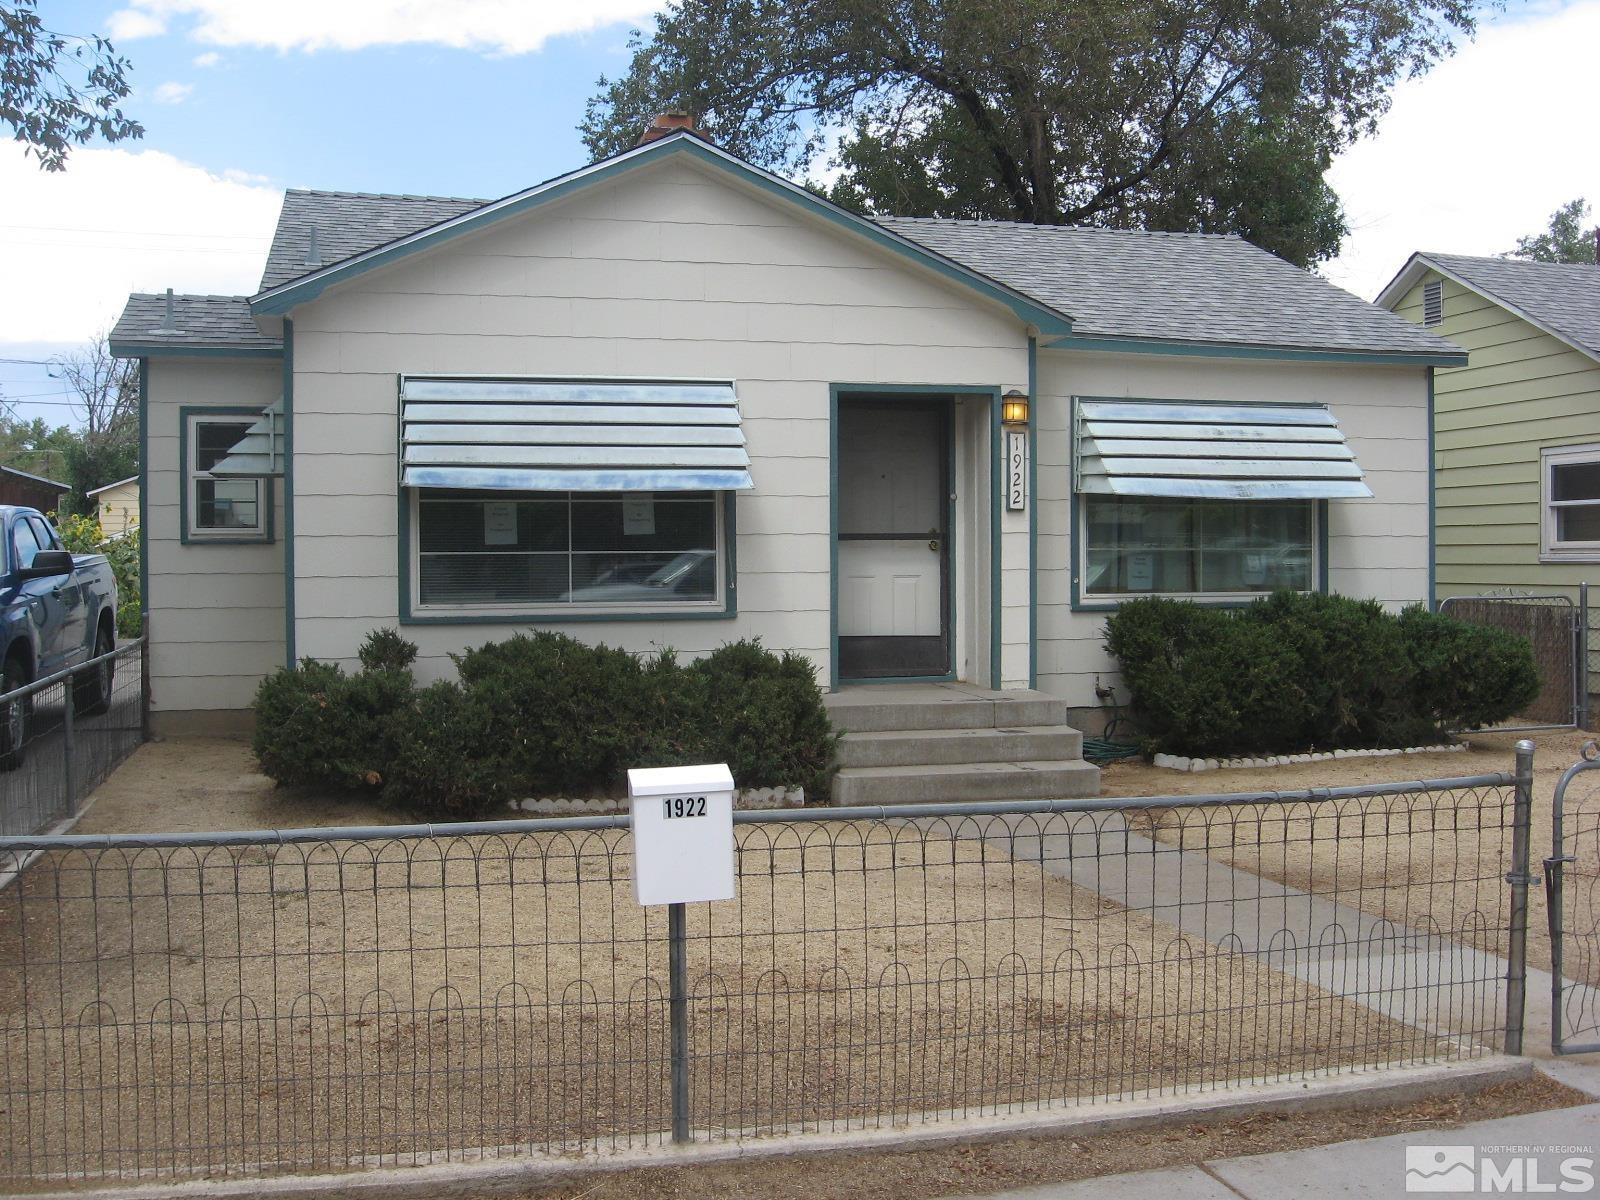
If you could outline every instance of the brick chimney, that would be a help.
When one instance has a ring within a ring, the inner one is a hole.
[[[689,112],[681,110],[670,110],[656,115],[645,128],[636,145],[643,145],[654,141],[680,130],[696,132],[694,118]]]

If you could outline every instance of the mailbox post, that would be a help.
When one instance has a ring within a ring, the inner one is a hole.
[[[633,875],[636,898],[641,905],[668,905],[669,983],[672,1137],[676,1144],[690,1141],[689,1055],[687,1018],[686,903],[731,899],[735,894],[734,845],[732,822],[733,777],[725,763],[699,766],[629,769],[630,819],[634,852]]]

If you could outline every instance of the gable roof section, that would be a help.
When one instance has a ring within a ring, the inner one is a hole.
[[[879,218],[881,224],[1074,315],[1073,333],[1055,346],[1200,353],[1207,347],[1254,350],[1277,357],[1329,358],[1378,356],[1417,357],[1425,361],[1466,360],[1459,347],[1233,235],[1170,233],[943,219]]]
[[[307,190],[286,190],[259,289],[268,291],[327,265],[337,263],[492,203],[481,199]],[[312,242],[314,229],[316,242],[314,256]]]
[[[256,327],[247,296],[174,295],[171,327],[166,320],[166,295],[132,294],[108,338],[112,353],[125,358],[169,354],[191,354],[236,357],[282,357],[282,339],[264,334]]]
[[[1600,362],[1600,266],[1587,264],[1553,264],[1503,258],[1417,252],[1380,294],[1376,302],[1389,309],[1398,304],[1430,269],[1487,299],[1593,359]]]
[[[1045,336],[1059,336],[1071,332],[1071,317],[1021,290],[995,280],[924,245],[851,212],[783,178],[760,169],[712,145],[690,131],[682,130],[491,203],[481,204],[407,234],[400,235],[327,266],[309,269],[297,278],[264,289],[249,301],[253,312],[279,314],[318,297],[328,286],[573,194],[586,187],[614,177],[645,162],[683,154],[791,202],[847,232],[854,233],[1005,306]],[[293,258],[288,249],[280,260]]]

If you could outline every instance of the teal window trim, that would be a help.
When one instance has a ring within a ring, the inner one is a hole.
[[[285,647],[286,665],[292,669],[297,662],[296,582],[294,519],[295,488],[294,483],[294,380],[293,321],[285,317],[282,332],[284,350],[282,366],[283,440],[284,468],[283,479],[284,531]]]
[[[1036,689],[1038,682],[1038,597],[1039,578],[1038,557],[1038,428],[1040,403],[1038,379],[1038,337],[1030,333],[1028,341],[1028,389],[1029,401],[1027,433],[1028,439],[1028,508],[1029,594],[1028,598],[1029,688]]]
[[[549,181],[258,294],[249,301],[255,313],[285,313],[300,304],[316,299],[328,286],[561,199],[646,164],[680,155],[721,171],[893,253],[1005,307],[1025,323],[1032,324],[1048,335],[1069,335],[1072,327],[1069,316],[928,248],[892,232],[809,191],[712,146],[690,133],[677,133]]]
[[[623,610],[613,611],[581,610],[566,614],[547,610],[485,613],[459,612],[443,613],[417,612],[412,599],[415,528],[412,513],[414,488],[397,487],[399,623],[403,625],[524,625],[537,627],[546,625],[661,621],[730,620],[738,616],[736,584],[737,566],[737,492],[721,492],[722,553],[725,578],[723,605],[680,612],[665,610],[644,612]]]
[[[955,493],[956,435],[953,400],[959,396],[990,397],[994,419],[998,422],[1000,387],[982,385],[858,384],[829,384],[829,691],[860,684],[922,682],[951,682],[959,678],[958,655],[959,602],[954,577],[957,561],[957,502],[953,499],[947,500],[947,537],[951,572],[950,635],[951,669],[944,674],[932,676],[840,679],[838,647],[839,583],[838,542],[839,510],[839,405],[842,398],[891,398],[897,396],[912,399],[948,397],[951,401],[947,468],[952,497]]]
[[[1055,338],[1046,344],[1046,349],[1074,351],[1296,362],[1431,367],[1465,366],[1467,362],[1466,352],[1347,351],[1343,350],[1285,347],[1222,342],[1183,341],[1071,334]]]
[[[1004,453],[999,389],[995,389],[990,406],[990,560],[990,672],[989,688],[1003,690],[1002,645],[1002,542],[1001,513],[1004,503]]]
[[[275,543],[275,491],[272,478],[261,479],[261,502],[264,512],[263,532],[257,535],[245,536],[191,536],[189,521],[189,495],[191,479],[189,448],[189,427],[193,419],[212,417],[259,417],[261,409],[247,406],[225,406],[185,405],[178,409],[179,430],[180,544],[188,546],[244,545],[265,546]],[[141,479],[141,526],[143,522],[144,489]],[[145,468],[141,463],[141,475]]]

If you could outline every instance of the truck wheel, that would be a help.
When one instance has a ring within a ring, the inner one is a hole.
[[[0,771],[13,771],[22,765],[31,731],[33,712],[32,695],[0,704]],[[15,657],[6,660],[0,674],[0,693],[8,693],[24,686],[29,682],[28,673],[23,662]]]
[[[115,660],[108,659],[95,668],[77,677],[73,686],[73,701],[76,714],[84,716],[100,715],[108,711],[112,700],[115,666]],[[110,653],[114,647],[114,638],[106,626],[101,625],[97,633],[92,657],[99,657]]]

